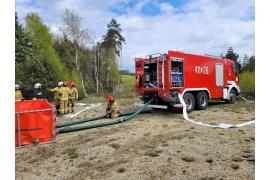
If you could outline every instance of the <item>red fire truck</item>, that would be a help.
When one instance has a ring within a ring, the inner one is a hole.
[[[151,96],[156,96],[156,99],[153,104],[156,105],[169,107],[181,107],[178,97],[178,93],[181,93],[187,105],[187,112],[191,112],[195,108],[200,110],[207,108],[209,99],[222,99],[229,103],[235,103],[236,99],[240,92],[239,83],[239,71],[234,61],[227,59],[221,59],[223,58],[207,55],[202,55],[188,54],[183,52],[173,51],[169,50],[167,54],[157,54],[149,55],[144,58],[135,58],[135,68],[136,80],[135,84],[136,88],[136,94],[146,102]]]

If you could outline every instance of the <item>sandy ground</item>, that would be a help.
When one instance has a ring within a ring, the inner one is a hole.
[[[140,115],[131,121],[109,127],[105,127],[58,135],[56,139],[56,143],[31,147],[16,149],[16,179],[124,179],[132,179],[136,180],[141,179],[198,179],[202,180],[219,179],[255,179],[254,175],[255,161],[255,128],[254,124],[240,128],[224,129],[216,129],[195,125],[184,120],[180,112],[170,112],[163,110],[154,110],[154,112]],[[191,118],[213,124],[218,124],[222,122],[237,124],[245,122],[254,118],[255,114],[255,108],[253,103],[249,103],[240,101],[232,105],[221,103],[212,103],[207,110],[199,111],[194,111],[188,115]],[[76,117],[76,119],[103,114],[105,107],[105,103],[101,106],[82,113]],[[122,112],[137,110],[135,105],[121,106]],[[71,119],[58,118],[58,123],[71,121]],[[101,120],[94,123],[109,121],[108,120]]]

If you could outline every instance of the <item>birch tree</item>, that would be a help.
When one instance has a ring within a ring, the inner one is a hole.
[[[100,61],[100,43],[98,42],[96,42],[96,46],[94,47],[95,51],[95,59],[94,57],[95,61],[95,78],[96,88],[96,92],[99,92],[99,83],[100,83],[99,79],[99,75]]]
[[[88,29],[82,29],[81,24],[81,17],[74,12],[68,9],[64,9],[63,22],[64,23],[62,28],[59,29],[63,32],[63,33],[67,35],[70,40],[73,41],[74,47],[73,47],[75,52],[74,61],[77,69],[80,75],[82,86],[84,93],[85,96],[87,96],[87,93],[85,89],[84,81],[81,69],[80,57],[78,48],[80,45],[83,46],[90,40],[89,34],[87,30]]]

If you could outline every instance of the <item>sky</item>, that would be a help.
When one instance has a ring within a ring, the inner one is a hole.
[[[16,0],[16,10],[18,14],[20,22],[24,24],[24,18],[28,12],[37,12],[45,24],[50,27],[51,33],[60,34],[59,28],[63,23],[62,21],[63,9],[67,8],[72,10],[82,17],[82,27],[88,29],[91,37],[94,41],[100,41],[107,30],[107,25],[113,17],[121,24],[122,34],[126,40],[122,50],[122,60],[119,60],[119,68],[122,70],[127,69],[134,73],[134,58],[156,53],[165,53],[169,50],[174,50],[197,54],[225,55],[229,46],[232,46],[242,59],[245,54],[250,56],[255,54],[255,4],[254,0],[172,0],[86,0]]]

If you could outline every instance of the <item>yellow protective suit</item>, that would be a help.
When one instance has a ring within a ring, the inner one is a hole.
[[[21,101],[23,99],[22,94],[20,90],[15,90],[15,101]]]
[[[119,107],[116,101],[114,100],[111,104],[110,101],[107,105],[106,112],[106,116],[111,118],[115,118],[120,116]]]
[[[67,87],[61,87],[59,91],[60,99],[60,108],[59,110],[61,115],[69,113],[68,112],[68,104],[70,89]]]
[[[72,87],[70,90],[69,97],[69,107],[71,112],[74,112],[75,110],[75,103],[78,99],[78,91],[76,87]]]
[[[54,92],[54,103],[58,114],[59,112],[60,114],[60,87],[56,87],[52,89],[49,91]]]

